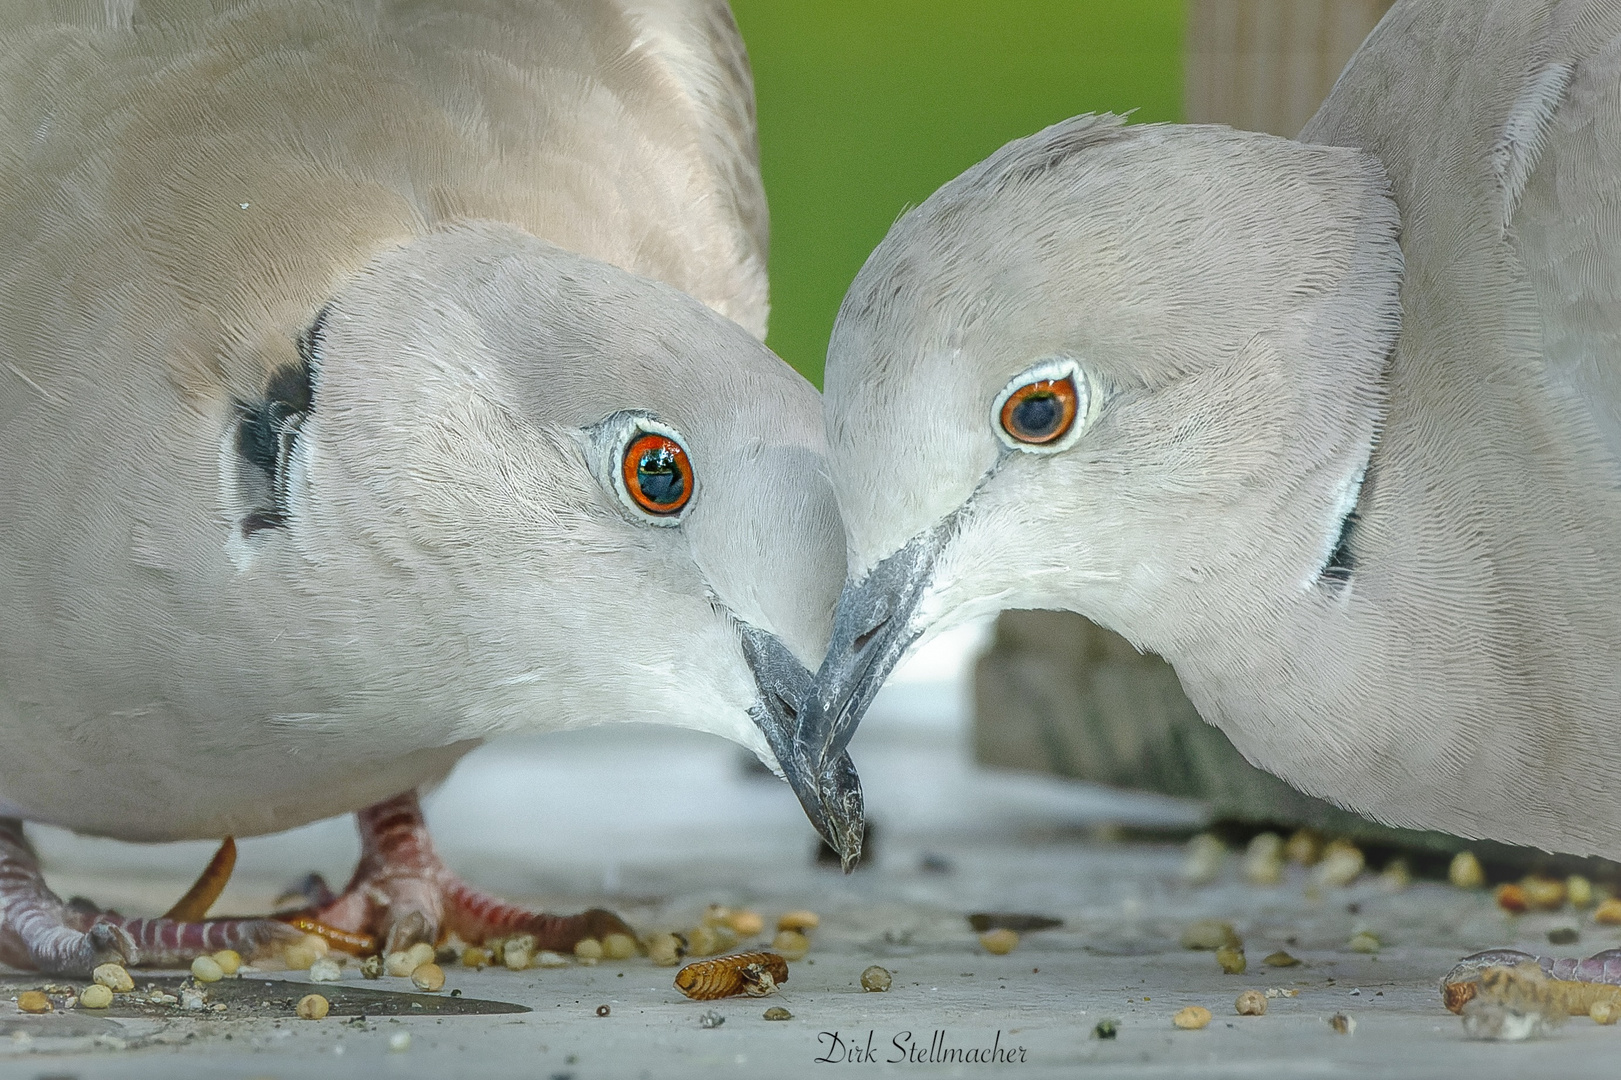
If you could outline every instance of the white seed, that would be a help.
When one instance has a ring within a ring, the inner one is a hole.
[[[93,979],[97,984],[105,986],[115,993],[126,993],[134,990],[134,981],[125,968],[118,964],[108,963],[96,967],[93,972]]]
[[[435,963],[429,962],[418,966],[411,974],[412,983],[425,992],[435,992],[441,989],[445,982],[445,972]]]
[[[318,994],[309,994],[299,1000],[296,1007],[296,1014],[300,1019],[309,1020],[319,1020],[325,1018],[328,1014],[330,1006],[328,999]]]
[[[687,931],[686,936],[689,953],[695,956],[707,956],[712,955],[719,951],[718,938],[714,930],[706,926],[700,926]]]
[[[1255,836],[1249,843],[1243,863],[1244,876],[1251,884],[1267,886],[1278,884],[1283,877],[1283,840],[1277,833],[1264,832]]]
[[[416,961],[408,952],[395,952],[387,954],[384,960],[384,972],[391,977],[408,977],[420,961]]]
[[[621,933],[611,933],[602,940],[602,945],[605,957],[609,959],[618,960],[628,959],[636,955],[637,949],[635,939],[629,935]]]
[[[79,996],[80,1007],[94,1009],[103,1009],[109,1007],[113,1000],[113,993],[107,986],[100,984],[93,984],[84,989]]]
[[[1448,875],[1450,883],[1459,888],[1474,889],[1482,887],[1486,881],[1484,871],[1477,857],[1471,851],[1465,850],[1457,853],[1450,863]]]
[[[423,964],[435,961],[438,952],[433,945],[425,942],[419,942],[407,948],[406,953],[413,961],[412,971]]]
[[[224,949],[213,954],[212,958],[219,967],[224,977],[236,974],[242,966],[242,958],[236,950]]]
[[[979,940],[981,945],[987,952],[997,955],[1005,955],[1013,951],[1019,944],[1019,935],[1014,931],[1005,928],[1001,928],[981,934]]]
[[[772,950],[790,961],[797,961],[803,958],[808,952],[810,945],[808,938],[801,932],[793,930],[782,930],[775,935],[772,945]]]
[[[861,973],[860,982],[864,991],[871,992],[884,992],[889,990],[892,984],[892,976],[888,970],[878,965],[871,965]]]
[[[577,961],[581,964],[587,966],[592,966],[599,962],[604,954],[603,943],[591,938],[585,938],[576,943],[573,950]]]
[[[320,958],[314,962],[308,970],[308,975],[311,981],[318,982],[336,982],[342,979],[342,968],[336,960],[329,956]]]
[[[569,966],[569,960],[556,952],[545,950],[535,955],[533,962],[534,966],[542,968],[556,968]]]
[[[1365,857],[1359,847],[1342,840],[1337,840],[1330,843],[1324,851],[1323,858],[1314,871],[1314,879],[1320,886],[1341,887],[1348,885],[1360,875],[1365,867]]]
[[[1364,931],[1356,934],[1349,940],[1347,947],[1350,951],[1369,954],[1376,953],[1381,949],[1382,944],[1377,936],[1370,932]]]
[[[198,956],[192,961],[190,968],[193,978],[202,983],[210,983],[220,981],[224,976],[224,971],[215,959],[211,956]]]
[[[529,950],[509,942],[503,950],[502,960],[505,967],[514,971],[524,970],[531,965],[533,958]]]
[[[1195,835],[1188,843],[1181,873],[1182,878],[1187,884],[1197,886],[1211,883],[1219,877],[1226,854],[1226,848],[1219,838],[1207,833]]]
[[[785,913],[779,918],[777,926],[779,931],[797,931],[801,932],[818,928],[821,921],[819,915],[812,911],[801,909]]]
[[[657,966],[674,966],[680,963],[683,955],[683,946],[676,934],[662,933],[649,936],[645,942],[650,960]]]

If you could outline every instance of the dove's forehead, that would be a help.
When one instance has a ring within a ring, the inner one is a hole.
[[[814,388],[743,329],[680,291],[501,226],[460,228],[423,237],[379,258],[350,295],[356,306],[377,313],[415,349],[455,351],[457,361],[490,380],[492,393],[509,395],[528,417],[566,428],[582,428],[625,410],[650,413],[694,442],[722,448],[757,441],[822,448],[819,400]]]

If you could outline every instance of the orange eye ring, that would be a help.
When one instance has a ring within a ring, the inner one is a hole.
[[[1020,387],[1008,395],[1000,410],[999,421],[1004,431],[1013,439],[1023,444],[1038,446],[1054,443],[1063,438],[1074,425],[1078,411],[1078,394],[1072,376],[1038,380]]]
[[[694,488],[694,475],[688,455],[679,442],[667,436],[653,432],[642,432],[630,441],[624,453],[621,475],[625,491],[633,503],[644,512],[657,517],[672,517],[680,513],[690,501]]]

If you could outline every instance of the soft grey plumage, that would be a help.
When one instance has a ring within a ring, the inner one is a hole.
[[[0,813],[115,837],[157,840],[277,831],[437,781],[466,750],[498,734],[633,719],[714,731],[769,759],[780,707],[767,683],[821,657],[844,564],[814,389],[763,347],[766,225],[746,59],[723,0],[400,3],[145,0],[78,4],[14,2],[0,19],[0,648]],[[695,473],[685,510],[664,519],[637,509],[620,471],[627,441],[645,428],[682,441]]]
[[[1195,705],[1251,759],[1304,789],[1392,824],[1621,857],[1621,326],[1621,5],[1609,0],[1403,0],[1370,37],[1297,142],[1214,127],[1122,126],[1116,117],[1080,117],[1010,145],[947,185],[895,226],[846,296],[830,347],[824,403],[836,492],[849,536],[850,574],[828,655],[800,721],[812,753],[842,748],[872,691],[911,640],[976,613],[1011,606],[1073,609],[1171,660]],[[1069,435],[1031,446],[1006,434],[994,405],[1037,378],[1073,379],[1081,402]]]

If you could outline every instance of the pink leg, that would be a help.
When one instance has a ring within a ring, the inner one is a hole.
[[[64,904],[44,883],[34,853],[24,838],[21,821],[0,817],[0,962],[59,975],[86,975],[98,964],[109,961],[157,966],[181,966],[202,953],[231,947],[250,957],[275,941],[298,937],[298,932],[275,921],[228,919],[183,922],[165,918],[129,918],[82,903]]]
[[[354,934],[370,934],[385,942],[386,951],[400,950],[420,940],[435,943],[453,933],[472,944],[490,937],[518,933],[534,934],[539,948],[568,951],[581,939],[630,930],[615,914],[597,908],[572,916],[550,916],[511,905],[471,888],[445,867],[435,852],[415,792],[407,792],[357,813],[363,853],[351,881],[340,896],[328,903],[299,913],[334,929]]]

